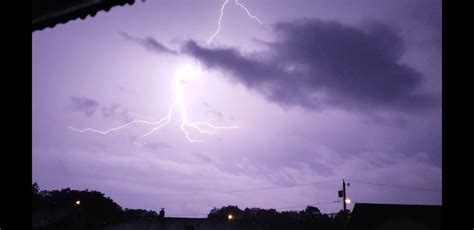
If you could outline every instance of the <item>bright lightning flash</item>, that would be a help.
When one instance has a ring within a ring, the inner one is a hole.
[[[105,135],[113,131],[117,131],[130,125],[139,123],[155,126],[137,139],[141,139],[153,133],[157,130],[169,124],[171,120],[171,115],[176,107],[180,110],[181,119],[180,130],[184,133],[186,138],[191,142],[201,142],[204,140],[190,137],[190,130],[194,130],[202,134],[206,134],[213,135],[217,130],[224,129],[236,129],[240,127],[236,126],[216,126],[207,122],[192,122],[188,120],[186,108],[184,104],[185,92],[182,87],[183,83],[197,79],[201,72],[201,67],[199,61],[197,70],[189,64],[185,64],[176,71],[174,76],[173,83],[175,100],[169,109],[167,115],[161,119],[157,121],[152,118],[148,118],[147,120],[134,120],[123,125],[109,129],[104,131],[91,128],[82,129],[78,129],[71,127],[68,128],[78,132],[93,132]],[[136,116],[144,118],[143,116],[138,115]]]
[[[190,130],[195,130],[199,133],[213,135],[217,130],[224,129],[236,129],[240,127],[236,126],[231,126],[221,127],[205,122],[192,122],[188,121],[186,108],[185,108],[184,103],[185,93],[182,87],[183,82],[187,82],[198,78],[201,72],[201,67],[199,61],[197,70],[187,63],[177,70],[174,76],[173,84],[175,95],[175,100],[169,109],[168,114],[164,117],[157,121],[152,118],[146,118],[140,115],[134,114],[133,115],[143,119],[141,120],[134,120],[123,125],[109,129],[104,131],[91,128],[82,129],[78,129],[71,127],[68,128],[78,132],[93,132],[105,135],[113,131],[117,131],[133,124],[146,124],[154,127],[150,130],[138,138],[139,139],[146,137],[153,133],[157,130],[169,124],[172,113],[177,106],[179,108],[181,115],[181,123],[180,128],[190,142],[202,142],[202,139],[194,139],[190,137]],[[221,27],[221,22],[224,14],[224,10],[229,0],[225,0],[220,10],[220,15],[217,23],[218,25],[216,32],[209,37],[207,44],[210,44],[220,31]],[[263,25],[262,21],[257,17],[251,14],[247,7],[246,7],[238,0],[234,0],[236,5],[244,9],[248,16],[256,21],[261,25]]]

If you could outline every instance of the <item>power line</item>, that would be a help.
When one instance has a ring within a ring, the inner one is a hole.
[[[261,188],[251,189],[233,190],[234,191],[221,192],[224,193],[234,193],[250,191],[270,190],[294,187],[298,187],[305,186],[321,184],[337,182],[341,180],[332,180],[332,181],[314,182],[313,183],[301,184],[292,185],[273,187]]]
[[[368,182],[353,180],[347,180],[347,181],[355,183],[359,183],[372,185],[383,186],[390,187],[394,187],[408,189],[421,190],[426,191],[437,192],[441,192],[441,190],[429,188],[418,187],[408,186],[400,185],[384,184],[378,183]]]
[[[304,205],[290,206],[284,207],[274,208],[277,209],[282,209],[295,208],[302,207],[313,206],[329,204],[335,203],[339,203],[341,201],[337,200],[336,201],[332,201],[324,202],[316,203]]]
[[[267,187],[248,189],[230,190],[226,191],[208,192],[199,192],[185,193],[163,194],[112,194],[115,196],[126,196],[147,197],[153,197],[174,196],[186,196],[203,195],[224,194],[247,192],[255,191],[270,190],[281,189],[295,187],[299,187],[313,185],[323,184],[327,183],[331,183],[340,181],[340,178],[339,180],[335,180],[327,181],[317,182],[302,184],[298,184],[282,186]]]

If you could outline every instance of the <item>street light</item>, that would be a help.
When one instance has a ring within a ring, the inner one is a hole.
[[[346,204],[350,204],[351,203],[351,199],[347,198],[346,197],[345,202]]]
[[[79,206],[81,202],[79,201],[81,200],[77,200],[76,202],[75,200],[75,205]]]
[[[233,215],[232,214],[228,214],[228,220],[229,220],[233,219]]]

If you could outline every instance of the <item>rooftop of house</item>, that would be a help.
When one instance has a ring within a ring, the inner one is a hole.
[[[362,229],[366,230],[377,229],[395,229],[399,228],[408,229],[423,229],[436,230],[441,229],[441,205],[416,205],[394,204],[381,204],[359,203],[355,203],[348,226],[348,230],[355,230]]]
[[[58,24],[66,23],[72,20],[80,19],[84,19],[89,16],[94,17],[98,11],[108,11],[115,6],[122,6],[126,4],[132,5],[136,0],[32,0],[32,32],[48,27],[52,28]]]

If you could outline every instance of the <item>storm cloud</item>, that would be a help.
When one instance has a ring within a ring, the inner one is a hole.
[[[289,22],[282,22],[274,24],[273,29],[277,39],[270,42],[262,42],[266,49],[261,52],[244,54],[235,48],[206,48],[191,40],[183,44],[182,51],[198,59],[209,68],[219,70],[230,73],[229,77],[232,81],[240,83],[264,96],[269,101],[285,106],[300,106],[311,109],[334,107],[350,110],[377,110],[422,111],[436,106],[436,96],[423,94],[417,92],[423,81],[423,76],[419,72],[407,65],[400,63],[400,59],[405,50],[404,42],[395,29],[387,25],[378,23],[368,23],[359,27],[345,25],[338,22],[325,21],[314,19],[302,19]]]
[[[147,50],[159,53],[176,55],[177,53],[176,51],[169,48],[165,46],[159,42],[155,39],[151,37],[142,38],[134,37],[124,32],[122,32],[118,33],[126,39],[132,41],[141,45],[145,47]]]
[[[84,113],[87,117],[92,117],[98,110],[98,114],[101,114],[103,118],[117,118],[121,119],[125,122],[129,122],[133,119],[133,115],[129,113],[128,109],[124,108],[121,104],[114,103],[109,106],[103,105],[96,100],[87,97],[79,96],[71,96],[70,99],[71,104],[70,105],[73,111],[80,112]]]
[[[72,109],[76,111],[83,112],[86,116],[91,117],[95,112],[100,107],[98,102],[92,99],[84,97],[77,97],[73,96],[71,97],[70,97]]]
[[[92,189],[104,193],[123,207],[156,210],[165,209],[168,216],[187,217],[206,217],[212,208],[232,204],[241,207],[280,208],[334,201],[343,179],[352,180],[349,192],[353,202],[347,206],[352,211],[354,203],[420,204],[441,205],[442,119],[440,100],[421,92],[434,93],[437,97],[442,94],[441,41],[441,0],[414,0],[310,1],[305,0],[285,1],[266,0],[249,1],[246,5],[252,14],[262,19],[263,27],[234,4],[227,5],[219,33],[212,44],[205,43],[216,30],[221,3],[217,1],[162,1],[150,1],[145,7],[131,7],[94,18],[93,22],[72,23],[61,28],[33,33],[32,42],[32,178],[43,189]],[[182,111],[176,108],[168,125],[137,142],[139,137],[157,126],[142,124],[134,124],[109,135],[88,132],[80,133],[67,128],[106,130],[121,126],[133,120],[158,120],[165,117],[173,100],[173,72],[186,62],[199,60],[203,68],[202,77],[183,87],[186,91],[185,101],[189,122],[210,122],[217,126],[239,125],[239,130],[219,130],[213,135],[190,133],[194,138],[202,138],[205,142],[189,142],[180,128]],[[324,213],[338,213],[342,207],[340,202],[316,206]],[[436,191],[379,186],[374,183],[413,187],[428,188]],[[216,191],[249,190],[237,193],[216,193]],[[207,195],[181,196],[188,193],[212,193]],[[282,189],[250,190],[282,186]],[[179,196],[152,196],[160,194],[175,194]],[[309,186],[286,187],[300,184]],[[314,19],[292,20],[305,17]],[[121,36],[119,30],[128,33]],[[334,182],[314,185],[326,181]]]

